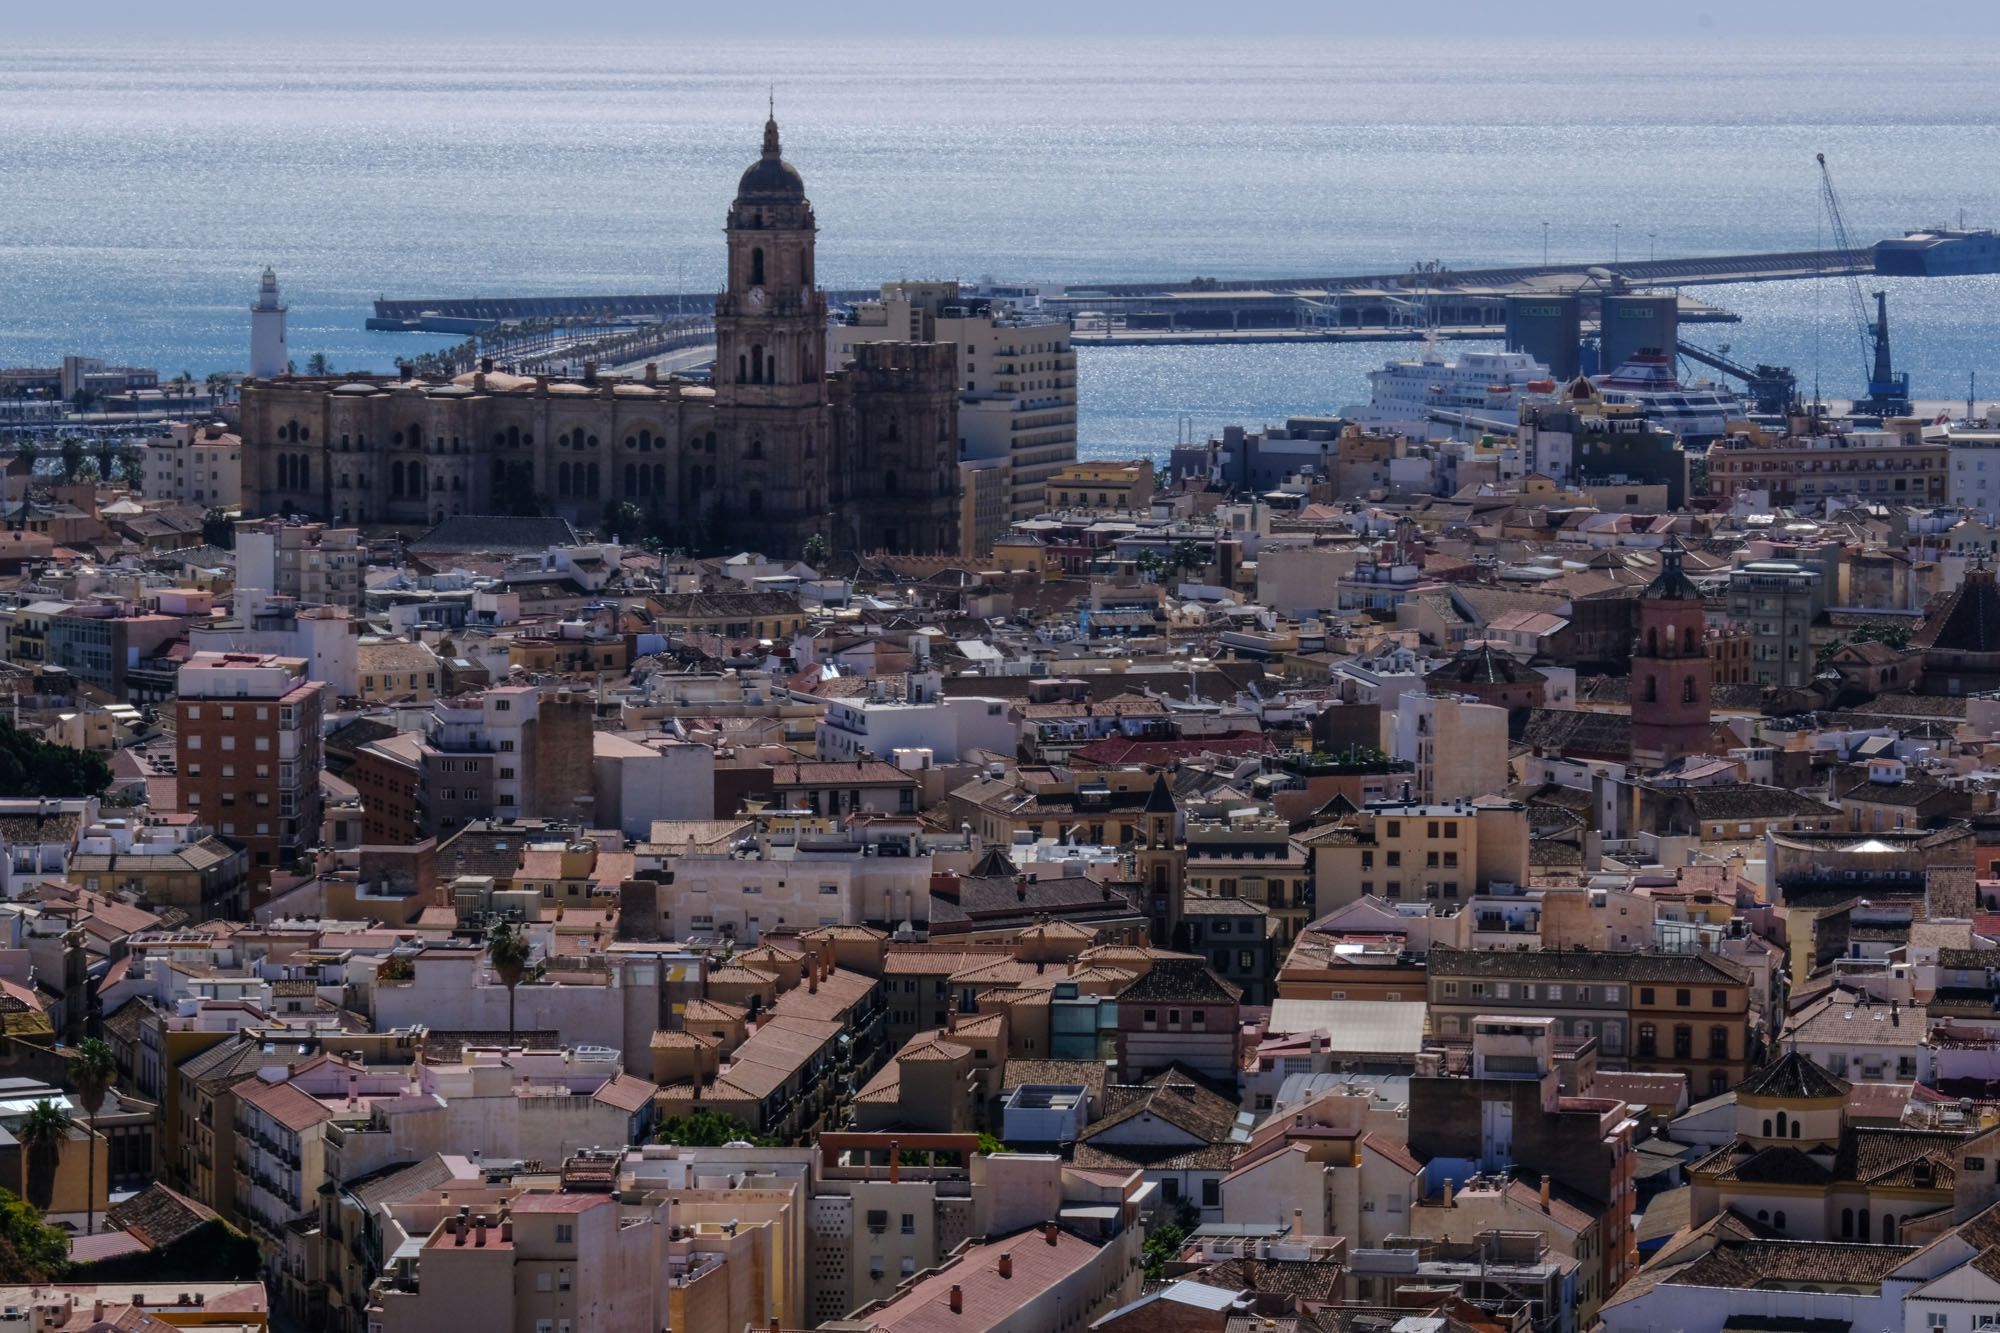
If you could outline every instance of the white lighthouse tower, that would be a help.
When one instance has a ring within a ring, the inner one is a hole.
[[[286,306],[280,302],[276,274],[268,266],[263,272],[256,302],[251,308],[251,337],[249,375],[257,379],[268,379],[287,373],[289,358],[286,337]]]

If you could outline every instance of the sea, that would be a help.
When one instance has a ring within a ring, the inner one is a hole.
[[[73,352],[200,377],[244,365],[248,306],[265,264],[279,271],[298,360],[322,351],[338,370],[373,370],[451,339],[363,330],[373,297],[712,290],[721,284],[722,220],[739,172],[755,157],[770,104],[818,211],[820,280],[837,288],[939,276],[1045,282],[1381,272],[1436,260],[1457,268],[1518,263],[1727,253],[1831,244],[1814,153],[1827,154],[1848,228],[1861,244],[1935,222],[2000,223],[2000,50],[1816,39],[1750,42],[1667,22],[1647,45],[1579,33],[1524,32],[1500,41],[1024,39],[489,38],[473,22],[451,39],[378,31],[329,37],[52,40],[15,36],[0,44],[0,366],[45,365]],[[1329,412],[1366,396],[1365,372],[1407,346],[1294,344],[1089,349],[1079,353],[1080,443],[1086,457],[1161,456],[1176,440]],[[1788,364],[1831,397],[1855,394],[1864,374],[1862,343],[1846,283],[1827,281],[1693,288],[1742,319],[1686,332],[1740,360]],[[1893,342],[1918,398],[1963,400],[1974,377],[2000,400],[2000,277],[1887,281]]]

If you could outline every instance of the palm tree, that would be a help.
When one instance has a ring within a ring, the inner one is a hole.
[[[205,386],[210,396],[212,405],[219,404],[229,385],[229,376],[222,372],[212,372],[205,378]]]
[[[1198,570],[1208,563],[1199,544],[1189,539],[1184,539],[1175,543],[1170,558],[1170,565],[1176,572]]]
[[[33,441],[28,441],[21,446],[18,452],[25,465],[22,503],[18,516],[17,529],[25,531],[30,510],[29,503],[35,469],[40,457],[40,450]]]
[[[70,1070],[71,1080],[77,1088],[78,1098],[88,1118],[91,1142],[87,1144],[86,1236],[92,1234],[94,1219],[95,1120],[118,1073],[114,1055],[108,1044],[101,1039],[89,1038],[79,1044]]]
[[[502,920],[494,924],[488,938],[487,952],[490,966],[508,992],[508,1043],[510,1047],[514,1044],[516,1030],[515,1015],[515,992],[525,973],[530,954],[530,946],[525,934],[506,921]]]
[[[68,438],[62,442],[59,452],[62,478],[66,485],[75,481],[87,456],[86,447],[80,439]]]
[[[45,1212],[51,1208],[61,1145],[68,1137],[74,1124],[64,1108],[51,1100],[42,1099],[35,1102],[15,1133],[27,1156],[27,1188],[30,1202]]]
[[[116,442],[108,437],[100,437],[95,443],[94,447],[97,465],[97,478],[100,483],[108,485],[113,481],[116,453]]]

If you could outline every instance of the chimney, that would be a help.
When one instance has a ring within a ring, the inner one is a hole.
[[[513,1223],[511,1219],[502,1219],[499,1228],[500,1240],[504,1242],[511,1242],[513,1238]]]
[[[644,367],[643,378],[644,384],[650,387],[658,386],[658,368],[656,362],[647,362]],[[777,1322],[773,1320],[774,1326]]]
[[[583,367],[583,383],[588,384],[595,384],[597,380],[597,362],[593,359],[585,359]]]
[[[465,1228],[462,1224],[462,1220],[457,1218],[447,1218],[447,1230],[453,1237],[453,1245],[461,1247],[465,1244]]]
[[[819,973],[817,967],[808,968],[808,988],[809,994],[817,994],[819,979]]]
[[[1058,1242],[1058,1228],[1056,1223],[1049,1222],[1044,1225],[1043,1231],[1046,1244],[1054,1247]]]
[[[1545,1173],[1541,1177],[1539,1192],[1539,1200],[1540,1206],[1545,1213],[1549,1212],[1551,1205],[1550,1177]]]
[[[998,1267],[999,1276],[1003,1279],[1011,1279],[1012,1273],[1011,1252],[1004,1252],[999,1256]]]
[[[1444,1182],[1443,1193],[1443,1205],[1448,1208],[1454,1206],[1454,1190],[1455,1182],[1448,1177]]]
[[[950,1289],[949,1296],[949,1305],[951,1312],[955,1314],[962,1313],[963,1307],[963,1295],[961,1285],[953,1284]]]
[[[889,1147],[889,1180],[892,1185],[900,1182],[900,1154],[899,1141],[892,1140]]]
[[[488,1220],[482,1213],[475,1221],[475,1239],[474,1244],[475,1248],[484,1247],[487,1240]]]
[[[104,1303],[102,1299],[98,1299],[93,1302],[92,1313],[92,1323],[99,1323],[103,1321],[104,1315]]]
[[[781,1320],[775,1315],[770,1318],[768,1326],[768,1333],[781,1333]],[[652,370],[650,363],[648,367],[649,375]]]
[[[1305,1236],[1302,1208],[1293,1209],[1290,1237],[1295,1240],[1303,1240]]]

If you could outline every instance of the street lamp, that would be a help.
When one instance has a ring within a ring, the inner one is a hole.
[[[1541,222],[1543,246],[1543,266],[1547,266],[1549,262],[1549,222],[1545,220]]]
[[[1614,223],[1614,264],[1618,263],[1620,257],[1621,223]]]
[[[1648,231],[1647,235],[1649,244],[1649,263],[1653,261],[1655,256],[1655,243],[1656,233],[1652,231]]]

